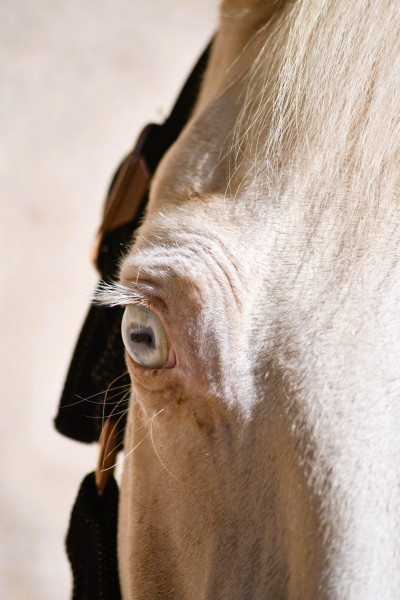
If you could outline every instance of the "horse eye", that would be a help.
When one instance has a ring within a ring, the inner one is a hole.
[[[141,305],[131,304],[126,307],[123,317],[121,330],[123,342],[127,351],[133,360],[141,367],[152,369],[161,368],[165,366],[168,360],[169,350],[168,344],[164,328],[158,316],[150,309]]]

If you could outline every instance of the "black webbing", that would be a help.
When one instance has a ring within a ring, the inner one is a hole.
[[[90,473],[83,481],[80,488],[71,514],[70,525],[66,541],[67,552],[73,572],[73,585],[72,600],[121,600],[118,572],[117,555],[117,535],[118,487],[113,477],[109,479],[102,496],[98,495],[96,487],[94,473]]]
[[[79,336],[66,379],[55,423],[57,430],[64,435],[85,442],[98,441],[103,421],[117,408],[119,414],[124,409],[127,403],[121,406],[121,399],[129,384],[120,332],[122,313],[122,308],[107,308],[91,305]],[[73,600],[121,600],[118,572],[117,546],[118,487],[113,477],[109,479],[102,496],[98,495],[93,472],[83,480],[72,512],[66,541],[67,551],[73,573]],[[192,113],[208,58],[211,43],[199,60],[183,89],[167,121],[162,125],[152,125],[141,153],[152,175],[162,156],[177,137]],[[99,250],[98,263],[103,279],[115,278],[119,260],[131,243],[134,232],[142,220],[147,200],[147,192],[133,220],[104,235]],[[120,394],[105,395],[106,389],[125,385]],[[115,175],[109,192],[115,180]]]
[[[83,442],[98,441],[101,432],[102,418],[110,415],[118,402],[118,397],[113,396],[112,391],[107,397],[104,392],[108,389],[129,384],[124,358],[124,351],[120,333],[122,311],[119,307],[111,308],[100,307],[92,304],[89,309],[77,342],[63,389],[55,422],[56,429],[64,435]],[[186,123],[193,110],[209,55],[211,43],[203,53],[187,81],[170,115],[163,125],[152,125],[141,152],[152,175],[163,155],[176,139]],[[105,234],[99,250],[98,263],[103,281],[115,278],[120,258],[130,245],[135,231],[142,221],[147,201],[147,194],[145,194],[138,212],[132,221]],[[118,403],[118,413],[125,407]],[[115,180],[114,176],[109,193]]]

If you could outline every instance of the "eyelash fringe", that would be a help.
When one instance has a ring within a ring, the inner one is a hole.
[[[139,304],[151,308],[152,304],[141,292],[138,288],[141,287],[145,288],[145,285],[133,284],[130,286],[114,281],[110,282],[110,283],[101,280],[91,299],[94,304],[98,306],[106,306],[110,307],[123,306],[130,304]]]

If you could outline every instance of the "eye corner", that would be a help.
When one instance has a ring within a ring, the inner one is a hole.
[[[169,353],[169,355],[167,363],[165,364],[163,368],[166,369],[172,369],[176,366],[177,362],[177,358],[175,350],[173,346],[170,346]]]

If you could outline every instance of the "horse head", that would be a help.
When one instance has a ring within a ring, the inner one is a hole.
[[[377,6],[362,2],[224,0],[219,28],[197,104],[185,129],[163,159],[154,178],[145,219],[121,265],[118,283],[105,293],[106,301],[126,306],[122,329],[132,387],[125,437],[125,456],[120,501],[119,558],[123,598],[354,599],[396,598],[400,590],[399,407],[400,372],[398,161],[400,146],[400,11],[397,2],[386,1]]]

